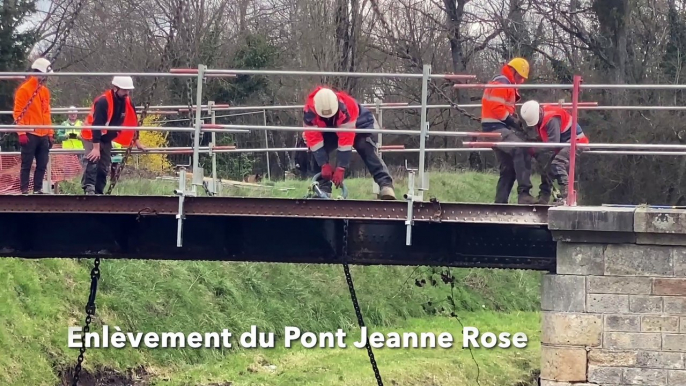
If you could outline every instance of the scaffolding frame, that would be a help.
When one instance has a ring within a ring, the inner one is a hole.
[[[582,84],[582,77],[575,74],[572,84],[471,84],[464,82],[475,79],[476,75],[454,74],[431,74],[431,65],[424,65],[422,73],[383,73],[269,70],[211,69],[201,63],[197,68],[177,68],[165,73],[127,72],[60,72],[41,74],[41,76],[139,76],[195,78],[197,83],[195,113],[195,120],[190,128],[148,127],[113,127],[122,130],[149,131],[176,131],[193,132],[194,143],[191,148],[161,148],[149,150],[169,153],[192,152],[192,188],[189,193],[185,188],[185,178],[179,179],[179,247],[181,243],[182,212],[184,196],[196,196],[198,186],[203,186],[203,171],[199,166],[199,154],[207,152],[214,157],[216,153],[237,151],[256,152],[282,151],[277,148],[270,149],[266,137],[267,130],[286,131],[303,131],[303,127],[266,126],[266,109],[301,108],[301,106],[232,106],[215,104],[213,100],[203,105],[203,85],[207,78],[235,77],[239,75],[269,75],[404,78],[421,80],[421,102],[418,106],[405,103],[373,104],[367,107],[376,110],[380,116],[383,109],[420,109],[420,130],[352,129],[346,131],[420,136],[419,149],[392,148],[385,151],[415,151],[419,153],[419,164],[418,168],[419,188],[414,186],[414,170],[407,169],[411,181],[405,198],[408,202],[407,245],[411,245],[412,208],[415,201],[423,201],[423,195],[429,187],[425,163],[427,151],[476,151],[502,147],[536,147],[555,148],[570,147],[569,191],[565,205],[577,206],[575,185],[577,148],[628,148],[635,149],[623,154],[682,155],[677,152],[636,152],[637,149],[651,150],[670,149],[686,150],[686,146],[675,145],[619,144],[578,144],[576,130],[572,129],[570,144],[482,142],[463,142],[464,148],[448,149],[427,149],[426,140],[429,135],[479,138],[500,136],[499,134],[476,132],[431,132],[427,116],[427,108],[451,108],[453,105],[428,105],[428,82],[433,79],[456,81],[455,89],[515,88],[520,89],[561,89],[572,90],[571,106],[562,102],[558,104],[565,108],[571,108],[572,127],[577,127],[579,109],[641,109],[636,106],[599,106],[594,102],[579,102],[580,89],[656,89],[677,90],[686,89],[686,85],[672,84],[639,84],[629,85],[607,84]],[[240,149],[215,146],[215,132],[244,133],[253,130],[265,130],[266,149]],[[215,123],[215,111],[228,110],[245,110],[253,108],[263,110],[265,125],[219,125]],[[0,80],[16,80],[35,75],[29,72],[0,72]],[[188,106],[157,106],[150,111],[159,110],[162,114],[188,111]],[[200,136],[202,132],[212,132],[213,138],[208,148],[200,147]],[[34,131],[17,125],[0,125],[0,132]],[[669,110],[686,109],[686,106],[644,106],[644,109]],[[204,125],[203,111],[209,111],[212,123]],[[91,126],[86,129],[114,129],[109,126]],[[213,180],[216,180],[216,158],[213,162]],[[338,129],[316,128],[312,130],[326,132]],[[621,153],[606,150],[595,152],[600,154]],[[58,107],[54,113],[67,113]],[[481,105],[467,105],[472,108]],[[83,125],[74,129],[84,129]],[[52,151],[56,153],[67,153],[60,151]],[[380,153],[383,147],[380,143]]]

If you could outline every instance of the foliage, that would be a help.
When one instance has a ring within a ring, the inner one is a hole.
[[[152,171],[167,171],[173,168],[166,154],[148,154],[146,155],[140,155],[138,164],[141,169]],[[167,138],[168,132],[160,131],[141,131],[139,139],[144,146],[153,148],[160,147],[165,147],[167,144]],[[146,116],[143,121],[143,126],[154,127],[161,127],[158,122],[162,117],[159,115],[151,115]]]
[[[30,0],[17,0],[13,2],[4,2],[0,8],[0,71],[23,71],[27,70],[26,61],[30,50],[37,40],[37,35],[34,30],[30,29],[20,32],[19,27],[36,9],[36,1]],[[14,92],[22,80],[0,80],[0,110],[13,110],[14,102]],[[17,146],[16,135],[2,136],[0,138],[0,146],[3,150]],[[0,123],[10,124],[14,121],[12,115],[0,115]]]
[[[247,36],[239,47],[232,59],[231,68],[250,69],[255,69],[272,68],[276,65],[278,57],[277,52],[277,48],[268,42],[265,36],[256,34],[252,34]],[[237,104],[244,101],[249,97],[264,93],[267,89],[269,84],[268,77],[251,75],[238,75],[237,78],[229,83],[222,83],[220,88],[214,90],[215,100],[227,101],[233,104]]]

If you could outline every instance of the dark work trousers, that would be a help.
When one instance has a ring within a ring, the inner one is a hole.
[[[547,186],[544,187],[543,178],[542,174],[542,179],[541,190],[550,194],[552,188],[552,184],[555,180],[560,187],[560,192],[562,195],[566,195],[568,190],[568,178],[570,158],[570,147],[563,148],[554,156],[552,152],[549,152],[545,155],[539,157],[546,159],[548,163],[547,171]]]
[[[111,164],[111,158],[112,142],[100,142],[100,160],[93,162],[85,158],[93,149],[93,143],[90,141],[84,140],[84,157],[83,161],[84,165],[84,172],[82,178],[82,188],[86,194],[92,193],[99,194],[104,194],[104,190],[110,170]]]
[[[362,159],[373,178],[380,188],[387,186],[392,187],[393,183],[392,178],[385,163],[376,153],[377,147],[375,139],[373,138],[377,136],[371,133],[357,133],[355,137],[353,147]],[[324,143],[324,147],[329,154],[338,148],[338,138],[335,132],[323,132]],[[320,176],[317,181],[321,190],[327,193],[331,193],[332,189],[332,182],[323,180]],[[321,173],[321,167],[314,161],[314,173]],[[332,166],[335,172],[335,167]]]
[[[541,177],[541,182],[539,188],[539,197],[545,196],[549,198],[552,193],[552,186],[555,179],[551,169],[551,163],[554,153],[550,151],[541,150],[543,151],[537,151],[533,156],[538,166],[538,171]]]
[[[495,203],[507,203],[515,181],[519,184],[517,188],[518,195],[529,194],[532,187],[531,176],[531,157],[528,153],[526,148],[520,147],[494,148],[494,152],[499,163],[500,175],[497,185],[496,192]],[[492,131],[502,134],[501,142],[523,142],[516,132],[508,128],[503,127]]]
[[[34,192],[42,192],[44,179],[49,158],[50,143],[47,136],[37,136],[27,132],[28,143],[21,146],[20,188],[22,193],[28,193],[30,174],[30,170],[35,157],[36,165],[34,173]]]

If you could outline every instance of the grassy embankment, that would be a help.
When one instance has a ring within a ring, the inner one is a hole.
[[[108,349],[88,348],[83,366],[89,373],[120,373],[119,378],[143,365],[147,384],[166,385],[302,385],[364,385],[375,384],[365,349],[283,348],[282,334],[285,326],[297,326],[303,331],[335,331],[340,327],[349,334],[348,345],[357,339],[359,331],[341,266],[196,262],[115,261],[104,259],[102,265],[97,301],[98,311],[90,331],[102,331],[102,325],[118,326],[125,332],[218,332],[227,327],[235,337],[253,325],[277,333],[276,349]],[[59,369],[72,369],[79,351],[67,348],[67,327],[83,325],[92,260],[8,260],[0,261],[0,347],[0,385],[57,385],[60,381]],[[452,332],[459,347],[448,349],[375,349],[376,360],[386,385],[476,385],[477,368],[469,351],[461,349],[461,328],[455,318],[449,318],[450,306],[445,300],[451,292],[447,285],[420,288],[414,285],[415,278],[426,278],[431,269],[423,267],[351,267],[360,305],[368,327],[381,332]],[[453,292],[462,324],[497,333],[503,331],[528,333],[529,345],[526,349],[474,349],[473,354],[479,367],[480,385],[515,385],[539,365],[539,274],[531,272],[472,269],[452,269],[458,284]],[[491,202],[496,179],[495,175],[434,173],[431,180],[431,193],[444,201]],[[297,197],[305,196],[307,182],[281,182],[266,191],[224,189],[227,194]],[[116,190],[118,194],[171,194],[174,183],[122,181]],[[371,198],[371,179],[349,180],[350,198]],[[444,311],[437,314],[422,307],[428,302]],[[405,181],[397,181],[398,197],[405,191]],[[75,192],[76,184],[62,186]],[[75,228],[75,232],[95,231]]]

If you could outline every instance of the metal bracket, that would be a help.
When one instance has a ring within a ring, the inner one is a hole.
[[[184,207],[184,201],[186,196],[194,196],[193,192],[188,192],[186,189],[186,167],[191,165],[178,165],[179,171],[179,188],[173,192],[179,197],[179,202],[178,211],[176,215],[177,223],[177,247],[182,247],[183,241],[183,220],[185,220]]]
[[[414,193],[414,181],[415,173],[418,169],[410,169],[407,164],[407,160],[405,160],[405,170],[409,173],[408,178],[408,193],[404,194],[404,198],[406,199],[408,204],[407,211],[407,218],[405,224],[407,228],[406,235],[406,245],[409,246],[411,245],[411,239],[412,227],[414,223],[413,216],[413,206],[414,202],[417,198]]]

